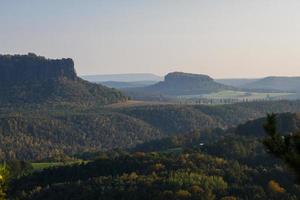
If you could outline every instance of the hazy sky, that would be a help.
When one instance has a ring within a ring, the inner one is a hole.
[[[300,75],[300,0],[295,0],[0,0],[0,54],[20,54],[31,52],[51,58],[71,57],[75,60],[77,72],[81,75],[86,74],[94,74],[148,72],[162,75],[171,71],[179,71],[208,74],[215,78],[226,77],[260,77],[268,75]]]

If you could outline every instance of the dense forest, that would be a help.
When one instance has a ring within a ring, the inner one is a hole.
[[[140,119],[170,134],[180,134],[190,132],[207,130],[208,129],[219,128],[226,129],[248,121],[263,117],[268,113],[274,112],[275,113],[281,113],[290,112],[294,113],[300,111],[300,101],[273,101],[269,102],[255,102],[239,103],[227,105],[204,106],[202,105],[163,105],[133,107],[117,109],[116,112],[121,112],[133,117]]]
[[[133,118],[128,116],[116,113],[97,114],[99,115],[85,114],[49,117],[45,116],[25,116],[27,115],[12,116],[0,119],[0,144],[1,148],[0,155],[1,159],[41,160],[52,156],[58,153],[71,154],[77,153],[83,151],[92,151],[116,148],[127,148],[139,142],[161,137],[160,131],[138,119]]]
[[[0,159],[41,160],[46,159],[58,153],[72,155],[79,152],[107,150],[117,148],[129,148],[144,142],[173,135],[178,135],[199,132],[203,135],[208,135],[216,129],[226,129],[235,126],[248,120],[262,117],[269,112],[300,112],[300,101],[282,101],[280,102],[257,102],[218,106],[198,106],[172,105],[142,106],[126,108],[111,108],[78,106],[64,107],[59,106],[49,107],[44,106],[8,107],[2,107],[0,117]],[[299,120],[295,116],[294,120]]]
[[[12,180],[8,193],[9,198],[17,200],[26,199],[34,200],[43,199],[114,199],[200,199],[206,200],[221,199],[253,199],[257,200],[270,199],[276,199],[297,200],[300,194],[300,187],[297,183],[295,174],[289,170],[285,163],[269,154],[263,144],[261,139],[266,137],[265,133],[258,136],[254,127],[253,134],[243,134],[240,127],[222,132],[212,139],[206,138],[205,144],[199,133],[168,137],[148,142],[128,151],[120,150],[101,152],[90,157],[88,162],[82,161],[76,164],[46,169],[42,171],[36,171]],[[20,168],[19,173],[27,174]],[[261,123],[261,118],[254,123]],[[285,114],[277,118],[285,118]],[[85,159],[80,154],[78,158]],[[23,168],[28,170],[28,166]]]

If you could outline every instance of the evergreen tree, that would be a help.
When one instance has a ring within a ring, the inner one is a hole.
[[[291,168],[293,169],[298,177],[298,181],[300,181],[300,132],[292,133],[289,135],[284,136],[277,132],[276,114],[268,114],[266,123],[264,125],[264,129],[268,136],[265,138],[264,143],[269,152],[282,160]]]

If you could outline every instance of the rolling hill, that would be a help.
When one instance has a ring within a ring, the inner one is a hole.
[[[127,82],[111,81],[104,81],[106,82],[101,82],[101,84],[111,88],[121,89],[128,88],[144,87],[147,86],[152,85],[158,82],[159,81],[141,81]]]
[[[42,160],[53,156],[58,152],[64,154],[70,155],[82,152],[108,150],[116,148],[127,149],[143,142],[164,137],[188,134],[195,132],[205,133],[209,134],[210,130],[218,128],[224,129],[233,127],[248,120],[264,117],[266,113],[273,112],[279,113],[286,112],[300,112],[300,101],[279,101],[277,102],[262,102],[242,103],[230,105],[218,106],[159,105],[122,108],[87,108],[78,105],[69,110],[64,107],[55,107],[57,108],[43,106],[39,107],[22,107],[21,109],[14,107],[0,107],[0,160],[7,159],[36,160]]]
[[[249,89],[256,89],[267,90],[282,91],[295,92],[299,93],[300,91],[300,77],[265,77],[267,78],[260,79],[256,81],[241,85],[242,88]]]
[[[216,82],[226,85],[236,87],[240,87],[246,84],[249,84],[258,80],[260,79],[251,79],[243,78],[245,79],[239,78],[231,78],[233,79],[227,78],[229,79],[215,79]]]
[[[134,73],[130,74],[113,74],[95,75],[89,75],[81,76],[83,79],[91,82],[95,82],[98,83],[110,81],[117,82],[131,82],[148,81],[152,81],[157,82],[162,80],[162,77],[158,76],[154,74],[148,73]]]
[[[162,136],[159,130],[143,121],[126,115],[116,113],[88,114],[81,114],[51,115],[40,113],[31,113],[30,115],[24,114],[12,114],[6,117],[0,118],[0,160],[12,160],[16,159],[29,160],[39,160],[51,157],[58,153],[68,154],[69,155],[81,152],[105,150],[116,148],[127,148],[144,141],[148,141],[154,138],[159,138]]]
[[[228,133],[222,131],[219,137],[209,139],[204,142],[198,133],[174,136],[153,141],[140,145],[138,149],[107,151],[109,152],[95,152],[89,156],[83,156],[84,161],[61,163],[55,167],[49,167],[42,170],[34,170],[27,172],[21,169],[15,174],[22,174],[17,178],[13,179],[12,185],[8,191],[8,199],[28,199],[32,200],[57,199],[104,199],[113,200],[117,199],[132,200],[145,199],[150,200],[155,199],[159,200],[168,199],[176,200],[181,199],[202,199],[206,200],[219,199],[298,199],[300,189],[295,181],[296,176],[287,170],[286,165],[278,159],[274,159],[265,149],[260,138],[251,135]],[[284,114],[280,117],[284,120],[292,119],[293,114]],[[283,192],[276,192],[279,188],[284,188]],[[56,163],[45,163],[50,166]],[[257,131],[254,126],[252,132]],[[271,189],[274,184],[276,190]]]
[[[277,129],[280,133],[285,134],[289,134],[293,132],[298,131],[300,128],[300,113],[281,113],[276,116],[277,118]],[[252,120],[238,126],[237,127],[235,133],[239,135],[242,135],[250,137],[252,136],[261,137],[265,137],[265,132],[263,128],[263,126],[266,120],[266,117],[258,119]]]

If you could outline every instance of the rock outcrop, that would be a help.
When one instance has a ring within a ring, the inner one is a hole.
[[[144,92],[159,93],[165,95],[175,96],[184,95],[192,95],[207,94],[218,91],[225,90],[233,89],[233,87],[227,86],[224,85],[216,82],[210,77],[206,75],[198,74],[194,74],[179,72],[172,72],[174,73],[170,73],[165,76],[165,80],[156,84],[144,88]]]
[[[44,58],[45,57],[37,56],[34,54],[30,54],[26,55],[0,55],[0,82],[2,85],[15,84],[27,82],[34,82],[50,80],[57,80],[65,78],[71,80],[75,80],[77,77],[74,67],[74,63],[72,59],[57,59],[53,60]]]
[[[93,84],[78,78],[74,68],[74,63],[72,59],[46,59],[45,57],[37,56],[34,54],[30,54],[26,55],[4,55],[0,56],[0,105],[15,104],[21,105],[28,104],[75,104],[87,105],[96,104],[108,104],[126,100],[127,98],[120,92],[116,90],[108,88],[99,84]]]
[[[165,77],[165,82],[176,82],[180,81],[181,82],[185,82],[189,83],[196,82],[213,81],[214,80],[210,77],[206,75],[199,74],[195,74],[179,72],[174,72],[167,74]]]

